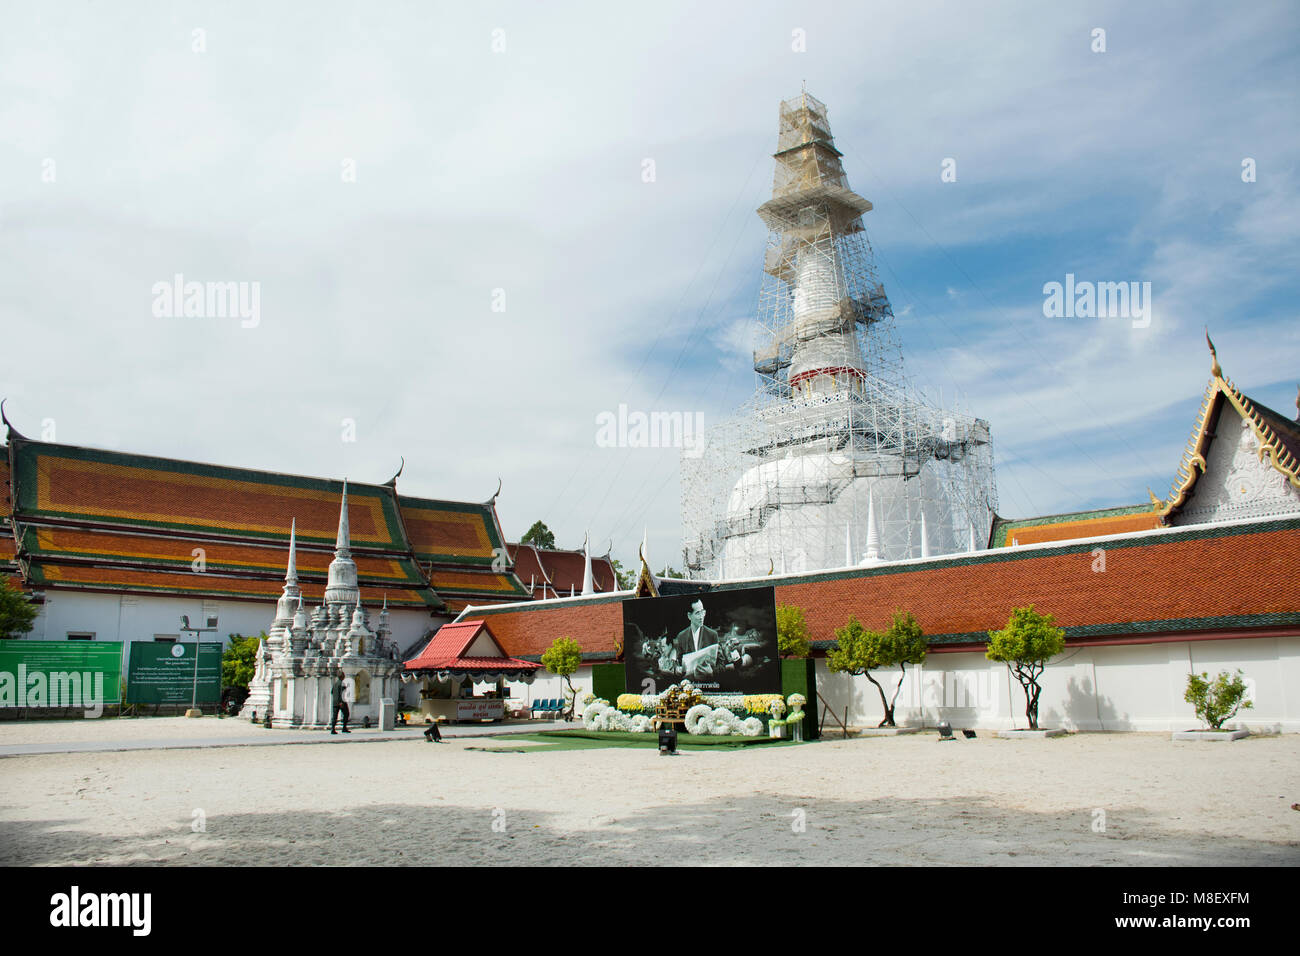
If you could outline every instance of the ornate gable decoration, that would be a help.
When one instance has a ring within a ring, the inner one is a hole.
[[[1207,472],[1207,456],[1211,442],[1218,436],[1231,444],[1247,442],[1261,465],[1265,463],[1284,478],[1293,489],[1300,490],[1300,459],[1276,429],[1271,420],[1277,413],[1269,411],[1267,416],[1224,375],[1217,358],[1217,353],[1207,331],[1206,339],[1212,358],[1212,376],[1201,405],[1197,420],[1168,498],[1162,501],[1151,492],[1150,497],[1154,510],[1163,520],[1184,507],[1191,496],[1198,478]],[[1240,439],[1227,431],[1221,418],[1223,403],[1230,405],[1241,418],[1243,433]]]

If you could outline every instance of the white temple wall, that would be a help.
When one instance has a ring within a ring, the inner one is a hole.
[[[180,633],[181,615],[188,615],[192,626],[205,627],[209,615],[218,617],[217,632],[203,637],[205,641],[219,640],[226,646],[230,633],[253,637],[267,630],[276,613],[276,601],[249,601],[145,595],[131,595],[46,589],[44,603],[26,639],[65,640],[69,633],[93,633],[96,641],[152,641],[157,634],[193,639]],[[403,651],[407,650],[431,628],[447,618],[435,618],[422,609],[390,609],[392,637]],[[367,607],[372,627],[377,626],[379,607]]]
[[[1244,671],[1253,706],[1224,725],[1259,732],[1300,732],[1300,636],[1212,641],[1192,641],[1072,648],[1048,664],[1041,680],[1039,726],[1082,731],[1164,731],[1193,729],[1199,726],[1192,705],[1183,700],[1188,672]],[[981,652],[931,654],[924,665],[909,667],[894,715],[899,726],[933,726],[945,719],[956,728],[995,730],[1026,727],[1024,691],[1003,665],[988,661]],[[816,660],[818,691],[841,718],[847,705],[849,726],[874,727],[884,716],[877,689],[865,678],[829,673],[824,659]],[[897,669],[873,674],[891,696],[900,674]],[[838,725],[828,717],[823,728],[828,735],[838,732]]]
[[[536,677],[531,685],[520,682],[511,682],[507,685],[511,699],[522,700],[528,705],[535,701],[559,698],[567,696],[567,688],[562,678],[541,668],[536,673]],[[577,705],[575,713],[580,715],[583,709],[582,698],[592,690],[592,667],[584,664],[571,678],[573,686],[577,691]]]

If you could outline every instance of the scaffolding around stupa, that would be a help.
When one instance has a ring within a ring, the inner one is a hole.
[[[747,577],[778,571],[806,571],[983,548],[997,503],[992,448],[988,422],[932,404],[908,385],[891,306],[878,276],[862,217],[873,205],[850,189],[821,103],[806,92],[782,103],[772,198],[757,209],[769,230],[758,307],[754,350],[755,394],[734,418],[710,429],[703,443],[684,453],[681,464],[685,567],[689,576],[700,578]]]

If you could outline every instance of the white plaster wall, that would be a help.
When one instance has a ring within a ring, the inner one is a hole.
[[[1253,705],[1224,726],[1264,732],[1300,732],[1300,637],[1071,648],[1048,665],[1041,680],[1040,725],[1085,731],[1162,731],[1198,728],[1192,705],[1183,700],[1188,672],[1244,671]],[[995,730],[1026,726],[1024,692],[1004,666],[987,661],[980,652],[931,654],[923,666],[908,669],[895,712],[898,725],[933,726],[942,719],[956,727]],[[840,718],[847,705],[849,726],[875,726],[884,717],[878,691],[866,678],[828,673],[824,660],[817,660],[818,691]],[[891,696],[899,674],[898,669],[873,674]],[[828,733],[839,729],[829,717],[823,725]]]
[[[520,682],[512,682],[508,684],[510,697],[530,704],[534,701],[566,697],[567,691],[563,679],[540,668],[532,684],[524,684]],[[581,714],[583,708],[582,697],[592,690],[592,669],[589,664],[580,668],[571,678],[573,686],[577,691],[577,714]]]
[[[99,641],[152,641],[155,634],[180,635],[180,617],[187,614],[193,626],[206,626],[207,615],[214,614],[218,617],[218,631],[203,638],[227,643],[229,634],[256,635],[268,629],[275,616],[276,602],[242,601],[143,595],[125,595],[48,589],[45,593],[45,602],[27,639],[65,640],[69,632],[93,632]],[[434,619],[427,611],[415,609],[389,609],[394,641],[405,651],[443,618]],[[368,607],[371,628],[378,626],[378,608]]]

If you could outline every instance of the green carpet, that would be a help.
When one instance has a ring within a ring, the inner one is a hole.
[[[510,735],[515,739],[531,741],[549,745],[535,749],[551,751],[562,749],[590,749],[602,747],[636,747],[658,749],[658,739],[656,734],[641,734],[579,730],[562,730],[558,731],[542,731],[532,734]],[[795,741],[763,737],[719,737],[699,735],[678,734],[678,750],[735,749],[757,745],[790,745]]]

